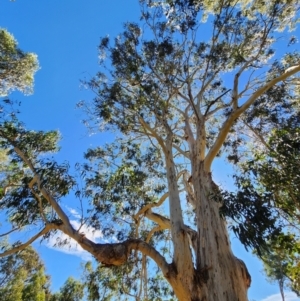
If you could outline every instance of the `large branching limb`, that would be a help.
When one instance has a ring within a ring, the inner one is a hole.
[[[14,254],[15,253],[23,250],[31,244],[37,239],[42,236],[48,233],[50,230],[57,229],[57,225],[55,224],[47,224],[42,230],[31,238],[25,243],[19,245],[2,253],[0,253],[0,258],[3,257]]]
[[[13,141],[10,141],[13,146],[15,151],[18,155],[23,161],[23,162],[27,164],[33,174],[33,180],[28,184],[32,187],[35,183],[37,185],[38,189],[42,195],[48,202],[53,209],[61,220],[62,224],[58,226],[57,224],[55,229],[59,229],[67,235],[72,238],[81,245],[81,247],[92,254],[93,254],[94,248],[93,250],[94,243],[88,239],[80,233],[74,229],[70,222],[69,218],[52,195],[41,185],[41,180],[39,175],[36,171],[34,166],[30,159],[29,159]],[[46,224],[46,227],[49,227],[50,224]]]
[[[283,81],[300,71],[300,63],[290,68],[285,72],[277,77],[271,80],[252,94],[244,104],[240,107],[233,111],[224,123],[213,145],[206,156],[204,163],[204,167],[206,171],[210,172],[211,165],[214,159],[221,148],[232,126],[237,118],[242,114],[253,104],[255,100],[272,87],[278,83]]]
[[[169,269],[168,265],[163,256],[155,249],[145,242],[138,240],[129,240],[122,243],[112,244],[97,244],[90,240],[82,233],[80,233],[73,228],[67,216],[63,211],[57,202],[47,190],[42,187],[40,178],[34,167],[33,163],[31,161],[18,147],[14,141],[10,141],[15,151],[18,155],[29,168],[33,174],[34,179],[28,184],[32,186],[36,184],[43,197],[47,200],[60,218],[62,223],[58,224],[54,223],[47,223],[44,228],[25,243],[15,247],[0,254],[0,258],[25,249],[29,245],[37,239],[52,230],[59,230],[66,234],[69,237],[73,239],[85,250],[91,254],[100,262],[107,265],[120,265],[126,262],[129,254],[131,250],[136,250],[142,252],[143,254],[152,258],[162,270],[164,274],[167,274]]]
[[[69,219],[57,202],[46,189],[42,187],[41,182],[41,180],[39,174],[37,173],[33,163],[18,146],[15,140],[10,138],[5,135],[2,136],[11,144],[13,148],[16,153],[29,168],[33,174],[33,180],[28,184],[32,186],[31,187],[36,183],[40,192],[49,203],[65,225],[68,226],[70,232],[73,232],[74,230],[70,223]]]
[[[252,95],[239,109],[238,107],[238,112],[239,116],[241,114],[252,105],[255,100],[265,92],[278,83],[283,81],[300,71],[300,62],[299,64],[289,68],[284,73],[277,77],[269,81],[267,84],[260,88],[254,93]]]
[[[186,192],[187,192],[187,200],[192,207],[195,208],[196,208],[196,201],[194,192],[193,187],[191,184],[192,180],[192,176],[187,172],[186,172],[183,178],[184,187]]]

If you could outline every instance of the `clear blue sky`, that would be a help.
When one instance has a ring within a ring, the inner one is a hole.
[[[89,146],[102,144],[112,138],[105,134],[88,137],[86,128],[80,123],[83,114],[75,108],[76,103],[82,99],[86,99],[94,97],[91,93],[80,88],[80,79],[94,75],[98,69],[97,60],[97,46],[100,38],[108,34],[112,37],[116,36],[122,29],[122,24],[127,21],[139,21],[139,8],[137,0],[28,0],[17,0],[13,2],[6,0],[0,0],[0,27],[5,28],[15,36],[22,50],[37,53],[41,68],[36,74],[34,94],[26,97],[16,91],[10,98],[22,101],[21,118],[26,124],[28,128],[38,130],[48,130],[57,129],[62,133],[61,151],[57,157],[59,161],[68,160],[73,164],[81,160],[83,153]],[[70,249],[70,253],[76,253],[76,255],[67,254],[68,250],[60,251],[50,248],[44,244],[34,244],[45,262],[48,273],[52,276],[53,289],[58,289],[69,275],[80,276],[80,264],[84,255],[78,250]],[[262,265],[238,243],[237,239],[233,239],[233,246],[235,254],[246,262],[252,276],[253,281],[249,294],[249,300],[266,300],[270,301],[281,300],[274,297],[266,298],[279,292],[278,288],[267,283],[262,272]],[[217,179],[224,185],[229,182],[226,174],[228,169],[222,162],[214,166]],[[73,208],[69,200],[68,207],[76,209],[76,204]],[[297,300],[292,298],[288,301]]]

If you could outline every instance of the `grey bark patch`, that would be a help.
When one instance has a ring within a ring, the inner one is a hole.
[[[98,261],[108,266],[112,265],[116,266],[124,264],[127,260],[128,254],[128,250],[126,244],[119,243],[121,244],[104,244],[106,245],[100,244],[96,244],[96,252],[95,256]]]

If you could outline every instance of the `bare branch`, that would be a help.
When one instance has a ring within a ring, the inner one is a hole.
[[[5,233],[1,234],[0,233],[0,237],[4,237],[4,236],[8,235],[13,232],[21,229],[21,227],[17,227],[19,228],[15,228]]]
[[[145,216],[149,219],[156,223],[160,226],[161,230],[168,229],[170,229],[171,225],[170,224],[170,220],[167,218],[156,213],[152,212],[152,210],[150,209],[145,212]]]
[[[152,210],[148,210],[146,213],[146,217],[148,218],[159,225],[159,230],[163,230],[170,229],[171,227],[171,223],[170,219],[167,218],[151,211]],[[183,230],[189,235],[191,242],[193,241],[197,234],[197,232],[188,226],[187,225],[183,225]],[[155,227],[154,229],[156,229]]]

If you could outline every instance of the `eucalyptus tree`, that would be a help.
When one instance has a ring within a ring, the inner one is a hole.
[[[45,273],[45,268],[34,248],[28,247],[20,252],[11,255],[0,260],[0,300],[7,301],[45,301],[49,295],[49,277]]]
[[[76,280],[72,277],[69,277],[61,288],[60,287],[60,292],[52,295],[51,294],[50,301],[79,301],[83,300],[84,294],[84,286],[80,281]]]
[[[95,100],[81,104],[89,113],[90,126],[113,131],[119,135],[114,143],[88,150],[85,156],[87,160],[81,171],[86,180],[86,189],[75,191],[75,197],[90,199],[90,206],[87,216],[82,212],[81,227],[75,228],[61,206],[62,199],[76,186],[76,179],[69,174],[68,164],[59,164],[46,154],[57,150],[58,133],[27,131],[13,114],[1,111],[2,121],[0,129],[1,147],[7,151],[10,164],[14,164],[9,177],[1,178],[4,191],[0,206],[7,213],[13,232],[35,225],[41,229],[28,240],[4,251],[1,257],[23,249],[39,237],[46,238],[61,231],[74,240],[106,267],[119,266],[122,275],[127,275],[125,287],[120,279],[120,292],[137,300],[161,299],[164,294],[173,299],[170,287],[178,300],[237,301],[247,300],[247,291],[251,283],[251,278],[243,261],[232,254],[225,217],[234,219],[233,229],[244,245],[260,252],[266,248],[266,241],[280,236],[283,232],[280,220],[276,218],[276,206],[268,206],[268,198],[263,199],[253,186],[246,191],[254,195],[222,193],[213,179],[212,164],[224,151],[233,163],[249,159],[249,150],[246,144],[252,143],[253,149],[264,147],[257,137],[249,134],[256,125],[263,125],[267,136],[272,125],[262,109],[250,120],[252,110],[260,104],[270,111],[277,103],[290,104],[298,99],[300,62],[296,50],[281,56],[276,55],[276,48],[291,45],[296,41],[286,29],[293,28],[297,20],[298,1],[174,1],[140,1],[142,10],[141,23],[125,23],[124,31],[112,41],[107,37],[102,39],[98,50],[102,70],[86,84],[95,92]],[[95,243],[79,230],[85,222],[101,231],[110,242]],[[160,286],[164,278],[169,285]],[[280,31],[284,32],[284,39],[280,38]]]
[[[33,88],[34,76],[39,67],[37,57],[34,53],[27,53],[23,51],[17,47],[17,42],[13,36],[6,30],[0,28],[0,96],[4,96],[9,94],[13,90],[18,90],[26,94],[32,93]]]

